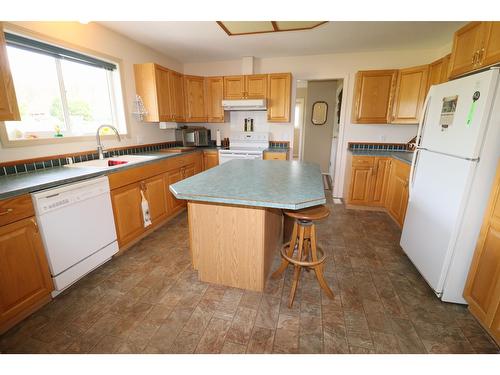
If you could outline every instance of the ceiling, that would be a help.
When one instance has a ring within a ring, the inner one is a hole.
[[[375,51],[383,50],[440,48],[451,42],[453,33],[466,22],[329,22],[310,30],[230,36],[214,21],[107,21],[100,24],[165,54],[183,63],[238,59],[244,56],[253,56],[257,58],[338,53]]]

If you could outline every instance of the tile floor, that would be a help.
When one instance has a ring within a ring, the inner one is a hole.
[[[143,240],[123,255],[109,262],[83,279],[49,304],[0,337],[0,352],[5,353],[498,353],[498,348],[463,306],[443,303],[438,300],[398,246],[400,231],[385,213],[345,210],[342,205],[329,204],[333,214],[318,225],[319,244],[329,256],[324,272],[336,296],[334,300],[328,299],[320,290],[312,272],[302,274],[302,279],[293,308],[289,309],[286,304],[290,286],[291,268],[280,280],[269,280],[263,294],[199,282],[190,266],[186,214],[181,215]]]

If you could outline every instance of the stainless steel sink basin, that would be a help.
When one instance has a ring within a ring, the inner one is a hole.
[[[65,165],[65,167],[74,168],[86,168],[90,167],[107,169],[114,168],[118,168],[130,164],[151,160],[156,158],[154,156],[136,155],[124,155],[120,156],[102,159],[92,160],[84,162],[69,164]],[[115,165],[109,165],[110,160],[112,162],[114,161],[118,163]]]

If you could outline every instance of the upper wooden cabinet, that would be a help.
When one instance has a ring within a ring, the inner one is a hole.
[[[267,95],[267,84],[268,74],[259,74],[257,75],[251,75],[229,76],[224,77],[224,99],[264,99]]]
[[[224,81],[223,77],[206,77],[205,80],[205,101],[206,109],[207,121],[212,123],[225,121],[225,115],[224,110],[222,106],[223,95],[224,89]]]
[[[268,79],[267,118],[268,122],[290,122],[291,88],[291,73],[275,73],[273,74],[269,74]]]
[[[14,86],[9,65],[5,40],[2,25],[0,22],[0,121],[17,121],[21,119],[18,107]]]
[[[483,22],[483,35],[481,48],[479,52],[479,66],[488,66],[500,62],[500,22]]]
[[[234,99],[243,99],[245,90],[245,80],[243,74],[238,76],[223,76],[224,83],[223,81],[224,93],[224,98],[229,100]]]
[[[429,65],[423,65],[399,70],[397,83],[393,102],[391,123],[396,124],[418,124],[420,117],[420,113],[427,93]]]
[[[450,54],[449,54],[429,64],[428,87],[429,89],[432,85],[436,85],[448,81],[448,73]]]
[[[356,75],[354,98],[354,105],[352,115],[352,121],[355,123],[361,123],[376,124],[381,123],[386,124],[390,122],[390,113],[392,96],[395,84],[396,84],[397,70],[375,70],[371,71],[359,71]]]
[[[207,117],[205,103],[205,81],[204,77],[185,75],[184,78],[185,107],[186,110],[185,117],[186,122],[207,122]]]
[[[489,203],[485,213],[484,219],[477,243],[475,252],[471,264],[464,292],[464,297],[469,304],[469,310],[482,324],[500,345],[500,163],[499,163],[496,177],[490,197]]]
[[[173,121],[170,95],[169,88],[169,70],[153,63],[146,63],[144,64],[134,64],[134,70],[136,89],[136,93],[141,97],[147,113],[144,117],[144,121],[149,122]]]
[[[245,99],[265,99],[267,96],[267,84],[268,74],[260,74],[256,75],[245,75]]]
[[[455,32],[450,63],[450,77],[456,77],[469,72],[500,62],[500,22],[471,22]]]
[[[185,122],[185,103],[184,94],[185,96],[184,88],[183,75],[177,72],[173,71],[169,71],[169,87],[170,101],[170,105],[172,109],[173,121],[180,122]]]

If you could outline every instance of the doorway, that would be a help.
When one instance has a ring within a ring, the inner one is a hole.
[[[294,155],[297,155],[299,160],[315,163],[319,165],[325,181],[325,186],[330,187],[335,173],[335,162],[337,155],[339,135],[340,118],[343,90],[343,79],[332,79],[330,80],[319,80],[297,81],[296,104],[296,113],[294,127]],[[324,121],[318,121],[317,116],[319,107],[324,113]],[[302,110],[303,116],[297,115],[297,111],[300,111],[300,102],[305,103]]]

